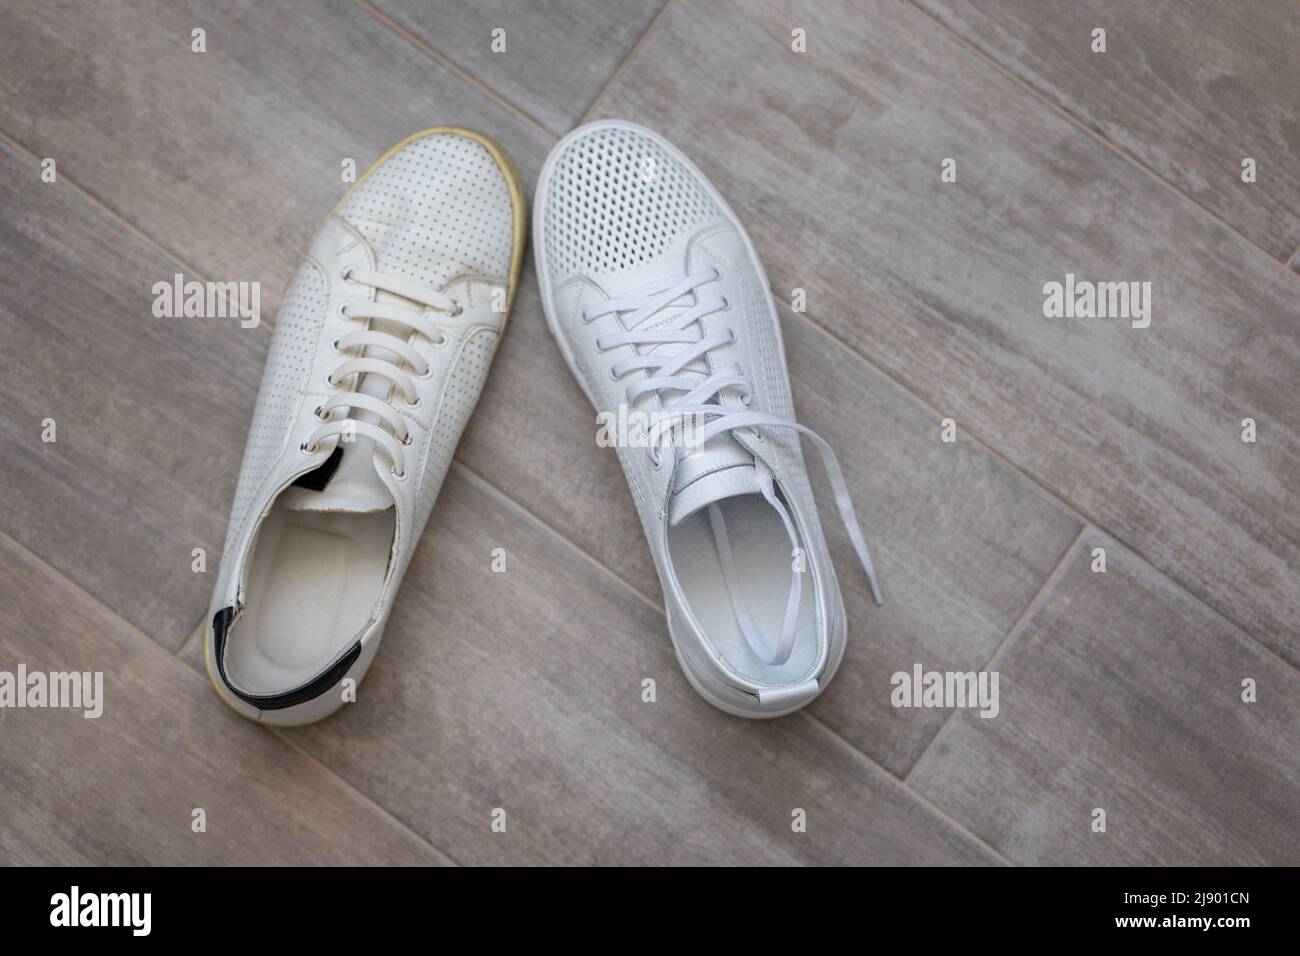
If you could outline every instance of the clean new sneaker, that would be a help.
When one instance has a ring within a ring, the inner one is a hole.
[[[679,150],[650,130],[623,121],[604,121],[575,129],[554,148],[542,170],[534,204],[534,248],[545,316],[559,348],[602,420],[640,423],[649,440],[620,443],[618,453],[652,551],[664,593],[669,633],[688,679],[707,700],[726,712],[747,717],[774,717],[799,709],[825,688],[842,658],[847,633],[844,608],[807,477],[798,435],[806,435],[821,453],[843,519],[878,603],[877,577],[836,459],[826,442],[795,420],[779,322],[765,273],[743,225],[709,181]]]
[[[390,608],[486,376],[516,289],[525,242],[524,200],[518,173],[503,150],[485,135],[439,127],[416,134],[394,147],[349,189],[317,235],[282,304],[254,412],[208,621],[205,650],[208,672],[221,697],[243,716],[280,726],[311,722],[335,711],[365,674],[379,645]]]

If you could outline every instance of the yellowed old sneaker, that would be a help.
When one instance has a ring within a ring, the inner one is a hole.
[[[390,608],[489,369],[516,290],[525,242],[525,207],[517,170],[501,148],[484,135],[460,129],[436,127],[400,142],[348,190],[314,240],[280,310],[246,447],[209,617],[205,646],[207,669],[218,692],[239,713],[268,724],[293,725],[320,719],[342,706],[345,688],[362,679],[379,645]]]

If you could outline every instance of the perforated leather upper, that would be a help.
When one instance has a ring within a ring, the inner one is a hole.
[[[507,277],[513,248],[511,204],[505,179],[493,156],[478,142],[460,136],[443,134],[421,138],[402,148],[369,176],[340,207],[337,214],[354,225],[375,250],[378,271],[409,277],[438,290],[459,276]]]
[[[553,164],[543,221],[551,281],[560,282],[575,275],[608,273],[630,269],[660,257],[678,235],[718,216],[719,210],[699,180],[654,141],[626,129],[601,128],[573,141]]]

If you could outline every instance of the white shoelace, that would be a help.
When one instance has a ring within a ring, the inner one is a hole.
[[[366,322],[366,328],[340,336],[332,345],[340,354],[356,353],[339,364],[326,379],[329,385],[343,390],[347,379],[353,377],[346,390],[328,399],[314,411],[325,424],[314,430],[301,449],[312,454],[326,438],[351,434],[369,437],[385,454],[395,477],[403,478],[407,467],[403,448],[412,440],[404,418],[392,402],[394,388],[409,407],[418,405],[418,396],[412,375],[402,367],[408,365],[418,379],[430,375],[430,365],[411,344],[413,334],[404,339],[392,333],[370,327],[371,319],[394,323],[419,334],[437,346],[446,343],[446,338],[425,315],[425,308],[453,315],[460,314],[461,308],[452,298],[403,277],[366,270],[348,269],[343,278],[407,300],[403,302],[364,301],[348,304],[340,311],[344,317]],[[390,382],[389,401],[355,390],[363,376],[374,375]],[[371,413],[391,428],[392,432],[356,417],[358,410]],[[381,348],[397,355],[397,361],[364,354],[367,348]],[[348,409],[336,418],[335,409]]]
[[[610,314],[623,315],[626,329],[597,338],[595,346],[598,353],[632,344],[639,353],[610,367],[611,378],[616,381],[639,369],[647,373],[627,386],[625,394],[629,407],[647,393],[658,392],[664,415],[652,425],[647,451],[658,468],[660,440],[676,427],[692,419],[705,422],[693,432],[689,446],[675,449],[679,458],[717,435],[739,429],[749,430],[757,441],[763,441],[762,429],[788,429],[807,436],[820,452],[842,521],[865,572],[876,604],[883,604],[875,568],[853,507],[846,481],[835,454],[827,442],[809,428],[789,419],[748,409],[754,385],[735,362],[706,373],[690,366],[704,360],[711,349],[736,341],[730,327],[705,333],[698,319],[729,308],[725,297],[704,298],[696,292],[697,287],[721,278],[716,268],[646,284],[618,298],[606,300],[584,310],[584,321],[589,322]],[[794,570],[781,637],[775,649],[767,648],[740,596],[732,551],[719,506],[709,505],[710,522],[737,621],[750,648],[764,664],[782,665],[793,651],[801,592],[801,570]],[[771,472],[755,457],[761,494],[777,511],[791,539],[793,553],[800,545],[789,513],[774,490]],[[651,329],[646,327],[652,317],[671,305],[682,311]],[[722,390],[735,389],[743,409],[722,406]],[[683,347],[669,355],[640,350],[673,343]]]

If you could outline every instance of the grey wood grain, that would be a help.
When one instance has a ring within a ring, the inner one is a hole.
[[[208,602],[268,335],[265,329],[242,329],[237,319],[154,318],[152,284],[173,281],[175,266],[62,183],[42,183],[38,165],[0,144],[0,266],[6,277],[0,301],[0,328],[7,362],[0,389],[4,407],[0,427],[5,453],[0,459],[0,526],[121,615],[170,648],[179,647]],[[193,571],[194,548],[206,550],[206,574]],[[43,442],[44,420],[54,419],[54,443]]]
[[[321,221],[343,192],[342,162],[353,158],[358,175],[391,146],[413,132],[433,126],[458,125],[482,130],[500,141],[524,168],[537,167],[550,142],[446,67],[438,64],[349,0],[272,4],[243,0],[213,5],[196,0],[90,4],[60,1],[0,8],[0,63],[24,65],[0,69],[0,129],[35,153],[56,158],[62,171],[152,237],[161,237],[182,260],[211,279],[263,281],[263,309],[274,316],[280,297]],[[191,53],[190,30],[200,26],[207,30],[207,53]]]
[[[890,605],[879,613],[865,600],[864,583],[825,494],[822,502],[854,628],[851,654],[818,713],[836,730],[894,772],[905,773],[940,724],[935,715],[916,711],[901,717],[888,706],[887,675],[917,659],[971,668],[986,659],[1074,535],[1078,524],[1007,469],[967,445],[940,445],[937,421],[803,322],[787,322],[795,391],[806,424],[823,431],[842,457],[858,505],[870,525],[888,584]],[[460,449],[466,463],[656,601],[659,594],[656,577],[616,457],[595,445],[595,419],[545,330],[531,269],[484,396]],[[287,143],[264,123],[268,107],[259,105],[204,117],[178,116],[176,136],[215,148],[216,142],[245,142],[254,156],[275,148],[264,169],[208,168],[190,156],[153,155],[148,143],[122,142],[113,162],[129,174],[110,177],[87,169],[109,204],[136,219],[147,218],[157,240],[193,256],[197,268],[215,275],[239,275],[243,269],[265,269],[264,302],[274,301],[302,255],[309,234],[341,188],[318,175],[320,145],[310,137]],[[225,103],[274,104],[278,87],[297,91],[307,84],[293,72],[308,70],[290,51],[283,75],[265,68],[262,51],[243,51],[261,72],[241,72],[227,62],[236,35],[255,45],[274,37],[288,11],[235,5],[215,8],[205,15],[214,66],[195,76],[189,59],[171,62],[157,25],[141,24],[150,44],[125,37],[115,56],[138,58],[137,68],[99,89],[113,112],[155,94],[166,74],[196,85]],[[159,166],[178,178],[183,168],[199,169],[205,188],[169,187],[192,211],[185,217],[152,218],[151,171]],[[313,105],[327,100],[319,90],[299,113],[299,123],[345,141],[373,137],[368,121],[335,115]],[[260,236],[209,235],[196,247],[196,236],[223,219],[223,206],[233,195],[246,210],[265,210]],[[327,26],[312,25],[322,49],[343,52],[353,24],[350,6],[325,6],[320,14]],[[112,142],[112,124],[91,115],[86,125],[57,128],[71,156]],[[380,98],[384,76],[364,53],[361,70],[337,77],[340,84],[369,83]],[[249,413],[219,405],[199,418],[207,422],[221,410],[221,426],[243,433]],[[546,142],[521,135],[523,167],[539,167]],[[230,454],[214,465],[232,483],[239,464]],[[389,53],[404,60],[423,58],[404,43]],[[182,606],[189,624],[204,605],[188,599]],[[52,29],[41,20],[26,29],[39,39]],[[224,515],[228,492],[211,499],[212,510]],[[454,76],[448,81],[464,97],[478,96]],[[88,35],[78,34],[92,63],[98,55]],[[1015,522],[1025,530],[1012,538],[1002,529]],[[305,186],[286,198],[290,181]]]
[[[228,710],[198,675],[5,538],[0,539],[0,656],[5,670],[103,672],[102,716],[88,720],[80,709],[0,709],[0,865],[441,864],[448,860],[307,756]],[[193,809],[205,810],[206,833],[192,832]]]
[[[827,724],[890,770],[904,775],[940,726],[942,716],[926,711],[895,711],[889,704],[889,675],[920,660],[928,666],[976,668],[989,657],[1077,533],[1081,523],[1022,477],[970,443],[941,443],[939,421],[816,328],[781,309],[783,328],[799,420],[820,433],[837,451],[884,582],[887,606],[874,607],[859,564],[841,525],[816,452],[808,448],[809,467],[846,603],[850,630],[849,651],[832,685],[812,709]],[[657,603],[662,593],[615,453],[597,446],[595,414],[573,381],[540,316],[535,283],[530,276],[516,305],[517,315],[505,337],[491,377],[458,452],[461,459]]]
[[[948,0],[912,0],[971,43],[1284,262],[1300,240],[1300,113],[1297,92],[1300,88],[1300,6],[1292,0],[1255,0],[1247,4],[1220,0],[1185,0],[1175,3],[1126,3],[1115,0],[1083,0],[1045,5],[1030,0],[977,4]],[[1092,30],[1106,29],[1107,52],[1092,53]],[[1242,182],[1242,160],[1256,160],[1256,182]]]
[[[1001,714],[989,720],[963,710],[920,764],[909,781],[1015,861],[1028,864],[1297,865],[1300,852],[1300,675],[1152,571],[1110,538],[1090,532],[1081,543],[1070,568],[993,668],[999,672]],[[1091,571],[1091,548],[1101,546],[1108,552],[1106,573]],[[1106,811],[1106,832],[1091,829],[1095,807]],[[1243,703],[1243,680],[1255,681],[1257,702]]]
[[[448,4],[419,0],[369,0],[379,9],[438,53],[458,65],[554,133],[561,135],[576,123],[651,24],[668,0],[549,0],[544,4],[523,0],[477,0],[473,3]],[[494,30],[504,30],[505,49],[497,53],[492,47]]]
[[[1293,399],[1300,376],[1300,289],[1296,276],[1111,151],[960,44],[918,9],[890,3],[830,2],[793,10],[774,0],[741,5],[682,0],[668,14],[597,109],[653,125],[690,150],[751,226],[777,289],[805,288],[811,316],[1104,527],[1295,663],[1299,662],[1300,520],[1293,493],[1300,481],[1300,409]],[[1044,286],[1071,273],[1091,281],[1150,281],[1154,303],[1150,328],[1136,330],[1123,320],[1044,319]],[[788,36],[795,25],[807,29],[808,53],[792,53]],[[1258,444],[1241,442],[1241,420],[1262,422]],[[957,158],[957,182],[939,182],[943,158]]]
[[[327,721],[291,733],[293,739],[460,863],[531,863],[666,864],[671,863],[991,863],[996,859],[884,774],[803,717],[760,723],[722,715],[702,700],[681,676],[659,611],[457,468],[451,474],[398,597],[382,648],[353,706]],[[807,833],[792,832],[792,812],[806,810]],[[506,833],[492,832],[495,808],[506,810]],[[505,572],[492,571],[493,548],[505,549]],[[654,679],[656,701],[642,702],[643,681]]]

